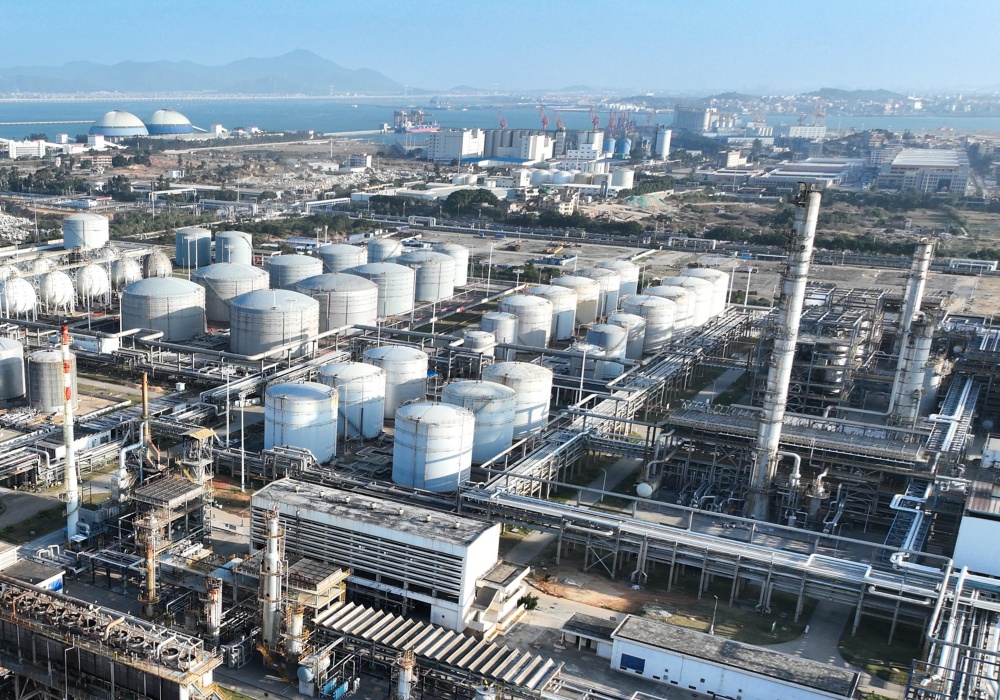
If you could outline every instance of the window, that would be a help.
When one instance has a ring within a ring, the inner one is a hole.
[[[645,663],[645,659],[635,657],[624,653],[621,655],[620,666],[621,670],[631,670],[641,674],[644,672]]]

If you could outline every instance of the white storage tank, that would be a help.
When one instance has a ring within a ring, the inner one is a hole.
[[[382,433],[385,413],[386,375],[384,370],[371,364],[355,362],[343,362],[325,365],[318,371],[318,380],[324,384],[336,387],[339,393],[339,409],[338,422],[340,433],[345,439],[375,439]]]
[[[367,349],[364,354],[364,361],[384,370],[386,377],[386,385],[384,411],[384,418],[392,418],[399,407],[405,403],[415,401],[423,401],[426,396],[429,359],[427,354],[415,348],[404,346],[385,345],[380,347]]]
[[[440,301],[450,298],[454,295],[455,277],[455,259],[448,255],[429,251],[413,251],[405,253],[394,260],[395,263],[413,269],[415,274],[414,298],[418,301],[433,302]]]
[[[190,281],[173,278],[155,278],[133,282],[122,289],[121,306],[121,322],[123,331],[140,328],[162,331],[164,342],[188,340],[205,332],[206,325],[204,288]]]
[[[394,239],[384,238],[377,238],[368,241],[367,246],[367,263],[381,263],[391,258],[399,256],[403,251],[403,247],[400,241]]]
[[[155,250],[142,258],[142,278],[153,278],[157,277],[161,278],[173,276],[173,267],[168,256],[160,250]]]
[[[175,263],[177,267],[188,269],[197,269],[211,264],[212,260],[211,231],[205,228],[197,227],[186,227],[176,230],[175,237]]]
[[[689,268],[681,271],[681,276],[695,278],[705,280],[709,282],[713,285],[712,308],[712,317],[724,314],[728,301],[728,292],[730,275],[720,270],[705,268]]]
[[[495,353],[496,338],[494,334],[487,331],[472,329],[468,329],[463,332],[463,343],[462,347],[465,351],[489,357],[494,357]]]
[[[603,268],[590,268],[578,270],[571,276],[593,279],[600,285],[600,292],[597,310],[597,317],[601,318],[618,309],[619,297],[619,290],[621,286],[621,276],[617,271]]]
[[[109,219],[103,216],[87,213],[80,213],[65,217],[62,222],[63,246],[64,250],[72,250],[76,248],[89,249],[100,248],[108,244],[109,238]]]
[[[316,299],[319,304],[320,332],[356,325],[376,325],[378,316],[378,286],[373,282],[353,274],[341,273],[326,273],[302,280],[296,284],[296,291]]]
[[[612,170],[610,186],[617,188],[626,189],[633,189],[635,173],[634,170],[626,168]]]
[[[41,303],[45,306],[47,311],[68,311],[72,309],[75,295],[74,283],[67,273],[57,270],[45,274],[39,281],[39,294]]]
[[[0,283],[0,316],[22,316],[34,314],[37,302],[37,296],[34,287],[25,278],[13,277]]]
[[[517,344],[538,348],[548,347],[553,315],[553,303],[541,296],[519,295],[512,295],[501,299],[499,303],[499,311],[513,314],[518,318],[517,333]]]
[[[132,258],[118,258],[113,261],[111,265],[111,281],[114,289],[119,290],[132,283],[143,279],[142,274],[142,266],[139,260]]]
[[[516,414],[516,393],[514,389],[493,382],[468,380],[453,382],[443,388],[441,394],[441,402],[462,407],[471,411],[475,418],[475,430],[473,440],[472,463],[481,464],[494,458],[511,446],[513,439],[514,422]]]
[[[628,341],[628,333],[626,329],[616,324],[607,323],[593,325],[587,330],[586,341],[602,348],[606,357],[611,358],[623,359],[626,357]],[[616,362],[605,362],[601,376],[604,379],[612,379],[624,373],[624,365]]]
[[[323,263],[320,259],[304,255],[280,255],[269,258],[266,266],[270,276],[270,285],[272,289],[294,290],[295,284],[304,279],[322,274],[323,270]]]
[[[620,277],[619,298],[630,294],[634,294],[638,292],[640,270],[639,266],[629,261],[623,260],[604,260],[596,263],[595,268],[612,270],[618,273]]]
[[[336,273],[368,263],[368,254],[366,249],[362,247],[338,243],[333,243],[320,246],[315,252],[322,262],[324,273]]]
[[[454,285],[457,287],[465,287],[468,283],[468,274],[470,255],[469,249],[464,246],[455,243],[447,242],[437,242],[432,247],[432,251],[447,255],[453,258],[455,262],[454,275]]]
[[[18,398],[25,394],[25,374],[24,347],[18,340],[5,338],[0,338],[0,400],[10,400]]]
[[[215,263],[235,263],[252,266],[254,257],[252,237],[250,233],[239,231],[223,231],[216,234],[215,239]]]
[[[456,491],[460,485],[468,481],[471,471],[475,418],[471,411],[462,407],[433,402],[420,402],[402,406],[396,411],[392,477],[393,482],[401,486],[435,492]]]
[[[607,320],[608,324],[621,326],[627,333],[626,358],[636,360],[642,359],[646,325],[645,319],[640,316],[624,312],[616,312],[609,315]]]
[[[60,412],[64,409],[65,391],[64,365],[62,351],[53,349],[33,352],[27,356],[27,389],[28,405],[42,413]],[[79,395],[77,389],[77,365],[76,354],[70,353],[71,383],[74,409],[79,406]]]
[[[111,285],[108,273],[101,265],[91,264],[78,269],[75,282],[76,292],[81,304],[86,306],[96,301],[107,301],[111,290]]]
[[[578,341],[570,346],[566,351],[573,354],[569,361],[569,377],[579,379],[582,371],[584,379],[603,379],[605,372],[605,363],[602,359],[605,355],[604,349],[597,345],[590,343]]]
[[[645,288],[643,294],[658,296],[669,299],[675,303],[677,307],[674,324],[675,331],[683,332],[695,327],[694,321],[697,310],[697,294],[694,289],[673,285],[658,285]]]
[[[483,331],[492,333],[497,344],[517,344],[518,328],[518,318],[515,314],[497,311],[484,313],[480,320],[480,327]],[[512,348],[497,348],[494,354],[499,360],[510,361],[515,359],[516,351]]]
[[[309,450],[318,462],[326,463],[336,455],[338,412],[338,393],[335,387],[315,382],[277,384],[267,387],[264,397],[265,449],[284,446],[291,446]]]
[[[704,325],[711,319],[714,306],[714,287],[711,282],[696,277],[684,276],[676,276],[662,279],[659,286],[679,286],[689,291],[696,298],[690,318],[689,327],[698,328]]]
[[[0,268],[0,283],[20,276],[21,272],[18,268],[12,265],[2,265]]]
[[[566,340],[573,337],[575,329],[578,295],[574,289],[558,285],[542,285],[529,288],[525,293],[532,296],[539,296],[551,302],[552,306],[552,313],[551,336],[557,340]]]
[[[599,307],[601,300],[601,284],[596,280],[585,277],[575,276],[563,276],[551,280],[551,284],[573,289],[577,294],[576,324],[585,325],[593,323],[597,320]]]
[[[540,431],[548,424],[549,408],[552,390],[553,374],[551,370],[534,364],[519,362],[499,362],[484,369],[482,375],[483,380],[507,386],[516,391],[516,412],[513,437],[519,439]]]
[[[262,269],[238,263],[223,262],[207,266],[192,273],[191,280],[205,288],[206,296],[206,317],[208,321],[219,323],[230,323],[229,301],[235,297],[253,291],[269,289],[269,274]]]
[[[368,279],[376,284],[378,288],[378,318],[408,314],[414,309],[414,297],[415,271],[408,267],[391,263],[379,262],[370,263],[349,269],[347,273]]]
[[[532,186],[536,186],[551,183],[552,179],[552,173],[546,170],[534,169],[531,173],[531,179],[530,181]]]
[[[673,331],[673,323],[676,312],[676,304],[671,300],[656,296],[639,294],[641,295],[630,295],[622,301],[622,308],[627,313],[641,316],[646,322],[644,338],[644,354],[650,354],[660,351],[672,337]]]
[[[552,184],[557,185],[568,184],[573,182],[575,176],[570,171],[558,170],[552,174]]]
[[[271,357],[288,356],[295,357],[310,353],[316,346],[315,336],[319,333],[319,302],[312,298],[294,291],[275,289],[252,291],[230,299],[230,348],[233,353],[244,355],[256,355],[275,350]],[[290,349],[280,350],[275,349],[294,343]]]

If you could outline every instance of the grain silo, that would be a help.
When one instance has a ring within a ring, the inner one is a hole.
[[[230,348],[233,353],[253,356],[271,352],[270,357],[290,356],[295,357],[311,352],[316,344],[315,336],[319,334],[319,304],[315,299],[296,292],[280,289],[250,291],[230,300]]]
[[[207,266],[192,273],[191,280],[205,288],[206,296],[206,316],[208,321],[219,323],[230,323],[229,301],[235,297],[249,292],[268,289],[269,279],[268,273],[262,269],[234,262],[224,262]]]
[[[206,324],[205,313],[205,289],[195,283],[177,278],[155,278],[133,282],[122,289],[121,306],[121,322],[123,331],[138,328],[162,331],[164,341],[176,341],[187,340],[204,333]]]

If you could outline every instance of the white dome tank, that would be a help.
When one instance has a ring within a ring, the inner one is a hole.
[[[658,285],[645,288],[643,294],[658,296],[669,299],[677,305],[674,327],[676,332],[684,332],[694,327],[694,320],[697,309],[697,296],[695,290],[675,285]]]
[[[41,350],[29,354],[27,358],[27,389],[28,405],[42,413],[52,413],[62,411],[64,407],[65,390],[64,364],[61,350]],[[74,409],[79,406],[79,395],[77,389],[77,362],[75,354],[70,353],[70,367],[73,404]]]
[[[499,311],[514,314],[518,318],[517,332],[518,344],[538,348],[548,347],[552,324],[553,312],[553,304],[549,300],[539,296],[521,295],[512,295],[501,299],[499,303]]]
[[[566,350],[573,355],[569,360],[569,377],[579,379],[582,371],[585,378],[594,379],[603,379],[605,372],[605,362],[599,358],[606,356],[604,349],[592,343],[577,341]]]
[[[233,353],[245,355],[257,355],[290,344],[295,344],[290,350],[292,358],[312,352],[317,342],[313,339],[319,332],[319,302],[312,298],[294,291],[273,289],[253,291],[235,297],[230,300],[230,348]],[[274,351],[272,357],[286,356],[289,350]]]
[[[618,325],[607,323],[593,325],[587,330],[586,341],[602,348],[606,357],[624,359],[626,355],[628,342],[628,330]],[[624,365],[614,362],[605,362],[600,379],[611,379],[621,375],[624,371]]]
[[[500,362],[483,369],[482,379],[515,389],[517,410],[514,425],[514,438],[519,439],[540,431],[548,424],[549,408],[552,390],[553,374],[551,370],[534,364],[519,362]]]
[[[699,268],[688,268],[681,272],[681,277],[689,277],[706,280],[713,285],[712,309],[712,317],[724,314],[728,302],[729,274],[717,269]]]
[[[603,268],[589,268],[579,270],[573,273],[572,276],[588,278],[597,281],[600,286],[601,292],[599,298],[597,311],[598,319],[618,309],[619,297],[619,290],[621,286],[621,276],[617,271]]]
[[[175,263],[178,268],[193,269],[204,267],[211,264],[212,245],[211,230],[200,227],[186,227],[175,230]]]
[[[641,294],[639,295],[630,295],[623,300],[622,307],[626,313],[638,315],[645,319],[646,323],[644,338],[644,355],[659,352],[672,337],[674,317],[676,313],[676,304],[670,300],[662,297]]]
[[[646,325],[645,319],[641,316],[624,312],[616,312],[609,315],[607,320],[608,324],[617,325],[625,329],[627,334],[626,358],[636,360],[642,359]]]
[[[100,300],[106,300],[111,290],[111,285],[108,273],[101,265],[91,264],[78,269],[76,276],[76,293],[81,303],[85,305]]]
[[[141,328],[162,331],[164,342],[188,340],[204,333],[206,325],[204,288],[192,282],[175,278],[155,278],[133,282],[122,289],[121,302],[121,321],[123,330]]]
[[[269,279],[268,273],[262,269],[238,263],[223,262],[207,266],[192,273],[191,280],[205,288],[206,296],[206,317],[208,321],[219,323],[230,323],[230,302],[234,297],[254,291],[268,289]]]
[[[495,353],[496,337],[492,332],[474,329],[468,329],[463,332],[463,350],[488,357],[494,357]]]
[[[552,183],[552,173],[546,170],[535,169],[531,173],[531,185],[534,186]]]
[[[631,189],[634,185],[634,180],[635,174],[634,170],[626,168],[616,169],[611,172],[611,186],[614,187],[624,189]]]
[[[320,331],[324,332],[333,329],[356,325],[376,326],[378,315],[378,286],[373,282],[357,275],[339,272],[322,274],[302,280],[296,284],[296,291],[316,299],[320,306]]]
[[[638,291],[640,268],[632,262],[624,260],[604,260],[596,263],[594,267],[600,269],[608,269],[613,270],[620,275],[619,298],[631,294],[636,294]]]
[[[595,184],[596,175],[592,173],[586,172],[578,172],[574,175],[573,182],[579,184],[590,185]]]
[[[469,249],[461,245],[449,242],[439,242],[432,245],[432,250],[437,253],[445,254],[451,257],[455,260],[454,276],[454,285],[457,287],[465,287],[468,283],[468,274],[470,255]]]
[[[39,294],[41,302],[49,312],[57,310],[67,311],[72,310],[75,294],[73,281],[66,272],[56,270],[46,274],[39,280]]]
[[[475,417],[475,430],[473,440],[472,463],[481,464],[494,458],[511,446],[513,439],[514,422],[516,414],[516,393],[514,389],[493,382],[468,380],[453,382],[443,388],[441,394],[441,402],[462,407],[471,411]]]
[[[368,263],[367,249],[361,247],[338,243],[323,245],[317,249],[316,253],[322,262],[324,273],[336,273]]]
[[[0,400],[10,400],[18,398],[25,394],[25,372],[24,347],[19,341],[6,338],[0,338]]]
[[[334,457],[336,452],[338,413],[338,393],[335,387],[314,382],[277,384],[270,386],[265,390],[264,403],[265,431],[265,449],[283,446],[292,446],[309,450],[318,462],[325,463]]]
[[[142,258],[142,278],[160,278],[171,277],[173,272],[173,267],[168,256],[161,251],[156,250]]]
[[[143,279],[142,274],[142,266],[139,260],[132,258],[120,258],[113,261],[111,265],[111,281],[114,289],[119,290],[132,283]]]
[[[410,313],[414,307],[414,297],[415,271],[408,267],[391,263],[379,262],[370,263],[349,269],[347,273],[368,279],[376,284],[378,288],[378,317],[383,318],[402,315]]]
[[[714,285],[710,282],[696,277],[684,276],[678,276],[661,279],[659,286],[679,286],[685,288],[695,296],[695,302],[689,325],[692,328],[699,328],[708,322],[712,316],[714,300]]]
[[[371,364],[355,362],[343,362],[325,365],[318,371],[318,380],[324,384],[336,387],[339,393],[339,410],[338,423],[341,435],[347,439],[375,439],[382,433],[385,413],[386,375],[384,370]]]
[[[402,486],[436,492],[455,491],[470,478],[475,426],[475,418],[472,412],[462,407],[432,402],[419,402],[399,407],[395,414],[395,428],[392,477],[393,482]]]
[[[448,255],[429,251],[414,251],[405,253],[394,260],[396,264],[408,267],[415,271],[415,281],[414,298],[418,301],[432,302],[446,300],[454,295],[455,277],[455,259]]]
[[[551,284],[572,289],[577,293],[577,300],[576,323],[581,326],[593,323],[598,319],[598,311],[602,296],[601,285],[597,280],[578,276],[563,276],[551,280]]]
[[[56,263],[52,260],[44,258],[40,258],[33,261],[32,268],[32,272],[36,275],[41,275],[55,269]]]
[[[374,263],[380,263],[392,258],[399,256],[403,251],[403,247],[400,241],[394,239],[382,238],[378,238],[367,241],[367,261],[369,264]]]
[[[21,316],[33,314],[38,300],[35,289],[26,279],[15,277],[0,283],[0,316]]]
[[[546,299],[552,303],[552,315],[551,336],[557,340],[568,340],[574,336],[578,298],[577,292],[573,288],[557,285],[542,285],[529,288],[525,293],[532,296],[538,296]]]
[[[320,259],[304,255],[280,255],[268,258],[266,266],[270,276],[270,285],[272,289],[294,290],[295,284],[304,279],[322,274],[324,265]]]
[[[103,216],[86,213],[81,213],[68,216],[62,220],[63,246],[64,250],[72,250],[76,248],[89,249],[100,248],[108,244],[109,238],[109,219]]]
[[[572,172],[563,170],[558,170],[553,173],[551,182],[555,185],[568,184],[574,182],[574,175]]]
[[[252,266],[254,257],[252,237],[250,233],[239,231],[223,231],[217,233],[215,237],[215,263],[235,263]]]
[[[484,331],[492,333],[497,344],[517,344],[518,330],[518,318],[515,314],[497,311],[484,313],[480,320],[480,328]],[[494,354],[499,360],[512,361],[516,356],[516,351],[512,348],[497,348]]]
[[[385,345],[381,347],[367,349],[364,354],[364,361],[383,369],[386,375],[386,383],[384,417],[388,419],[394,416],[397,408],[405,403],[415,401],[423,401],[426,396],[429,358],[427,354],[415,348],[404,346]]]

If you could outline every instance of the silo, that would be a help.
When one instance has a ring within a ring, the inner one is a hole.
[[[542,285],[529,288],[525,293],[529,295],[543,297],[552,303],[552,315],[551,336],[557,340],[566,340],[573,337],[575,329],[576,315],[578,296],[574,289],[558,285]]]
[[[397,240],[385,238],[378,238],[367,241],[367,261],[369,264],[376,263],[381,263],[390,258],[398,257],[403,251],[403,245]]]
[[[378,317],[383,318],[410,313],[414,307],[414,294],[415,272],[411,268],[391,263],[370,263],[349,269],[347,273],[368,279],[376,284],[378,288]]]
[[[602,148],[602,152],[606,154],[613,154],[615,151],[616,143],[616,139],[610,137],[606,137],[603,142]]]
[[[730,278],[729,274],[717,269],[699,268],[689,268],[681,271],[681,276],[695,278],[705,280],[709,282],[713,285],[712,308],[712,316],[718,316],[725,312],[728,301],[728,291]]]
[[[29,354],[27,358],[27,394],[29,406],[43,413],[53,413],[63,410],[65,398],[65,382],[62,350],[41,350]],[[79,404],[79,395],[77,389],[77,355],[70,353],[70,368],[73,403],[75,409]]]
[[[114,260],[111,265],[111,281],[114,289],[119,290],[132,283],[143,279],[142,274],[142,266],[138,259],[132,258],[120,258]]]
[[[318,462],[326,463],[336,455],[338,412],[338,397],[337,388],[314,382],[276,384],[266,388],[264,399],[265,436],[264,449],[285,446],[291,446],[309,450]]]
[[[200,268],[211,264],[211,230],[199,227],[186,227],[175,230],[175,263],[177,267],[192,269]]]
[[[627,333],[626,357],[629,359],[638,360],[642,357],[646,326],[646,322],[643,317],[633,314],[622,312],[616,312],[609,315],[607,320],[608,324],[617,325],[625,329]]]
[[[468,329],[463,332],[463,343],[462,348],[466,351],[482,355],[488,357],[494,357],[495,353],[496,338],[493,333],[481,330],[472,329]]]
[[[515,314],[502,312],[487,312],[480,318],[480,329],[493,334],[497,344],[517,344],[518,326],[518,318]],[[505,361],[514,361],[517,352],[512,348],[497,348],[495,352],[497,359]]]
[[[206,317],[208,321],[219,323],[230,323],[229,301],[235,297],[253,291],[268,289],[269,279],[268,273],[262,269],[235,262],[223,262],[207,266],[192,273],[191,280],[205,288],[206,296]]]
[[[142,278],[153,278],[157,277],[162,278],[172,276],[173,268],[169,258],[166,254],[159,250],[156,250],[142,258]]]
[[[405,403],[415,401],[423,401],[427,393],[428,355],[414,347],[387,345],[368,349],[364,354],[364,361],[383,369],[386,375],[385,408],[384,417],[391,418],[395,415],[396,409]]]
[[[318,371],[318,380],[323,384],[336,387],[339,393],[339,408],[338,423],[341,435],[346,439],[375,439],[382,433],[385,410],[386,382],[386,374],[384,370],[371,364],[355,362],[342,362],[325,365]]]
[[[230,348],[233,353],[245,355],[258,355],[286,345],[294,344],[292,348],[273,352],[272,357],[286,356],[289,351],[292,358],[312,352],[317,342],[313,339],[319,332],[319,302],[312,298],[294,291],[272,290],[251,291],[230,299]]]
[[[644,354],[651,354],[660,351],[671,338],[673,333],[673,323],[676,312],[676,304],[671,300],[656,296],[639,294],[641,295],[630,295],[623,300],[622,307],[626,313],[638,315],[645,319],[646,323],[644,338]]]
[[[697,296],[695,290],[675,285],[659,285],[645,288],[643,294],[658,296],[669,299],[677,305],[674,326],[675,331],[682,332],[694,327],[694,320],[697,309]]]
[[[468,274],[470,255],[469,249],[461,245],[449,242],[439,242],[432,246],[432,251],[450,256],[455,260],[454,283],[455,287],[462,287],[468,285]]]
[[[394,263],[414,269],[415,275],[415,283],[414,298],[418,301],[432,302],[446,300],[454,295],[455,277],[455,259],[448,255],[429,251],[412,251],[399,256]]]
[[[368,255],[365,248],[346,244],[328,244],[317,248],[316,253],[322,262],[323,273],[336,273],[368,263]]]
[[[6,338],[0,338],[0,400],[9,400],[19,398],[25,394],[25,373],[24,350],[23,346],[19,341]]]
[[[457,491],[459,486],[468,481],[471,471],[475,418],[471,411],[462,407],[432,402],[419,402],[400,407],[395,414],[395,428],[392,479],[394,483],[406,487],[437,492]]]
[[[695,301],[689,324],[689,328],[699,328],[709,321],[712,316],[715,292],[712,283],[696,277],[684,276],[677,276],[662,279],[659,286],[678,286],[684,288],[694,295]]]
[[[635,174],[634,170],[626,168],[612,170],[611,176],[611,186],[616,188],[625,189],[631,189],[634,185],[634,178]]]
[[[320,332],[356,325],[376,325],[378,316],[378,287],[376,283],[356,275],[338,272],[322,274],[302,280],[296,284],[296,291],[316,299],[320,306]]]
[[[95,264],[89,264],[77,270],[75,286],[77,295],[81,304],[85,305],[107,299],[111,289],[110,279],[107,272],[102,266]]]
[[[602,295],[600,283],[596,280],[585,277],[573,276],[565,276],[551,280],[551,284],[573,289],[577,294],[576,324],[583,325],[594,323],[598,316],[598,310]]]
[[[109,238],[109,219],[103,216],[86,213],[80,213],[65,217],[62,222],[63,246],[64,250],[71,250],[76,248],[89,249],[100,248],[108,244]]]
[[[531,178],[530,182],[532,186],[536,186],[551,183],[553,174],[546,170],[538,169],[534,169],[531,174]]]
[[[575,271],[572,276],[592,279],[598,282],[601,291],[598,300],[597,315],[599,319],[618,309],[619,295],[619,290],[621,286],[621,276],[617,271],[604,268],[588,268]]]
[[[41,302],[49,312],[60,310],[67,311],[72,310],[75,294],[73,281],[66,272],[57,270],[47,273],[39,279],[39,296]]]
[[[15,277],[0,283],[0,316],[23,316],[33,314],[37,303],[37,297],[35,289],[26,279]]]
[[[604,260],[596,263],[594,268],[615,270],[620,275],[619,298],[630,294],[634,294],[638,292],[640,268],[632,262],[624,260]]]
[[[514,438],[519,439],[542,430],[548,423],[550,397],[551,399],[553,374],[550,370],[534,364],[519,362],[499,362],[484,369],[482,375],[483,380],[507,386],[515,390],[517,411],[514,422]]]
[[[293,291],[296,283],[307,278],[322,274],[324,265],[320,259],[304,255],[280,255],[269,258],[266,266],[270,275],[270,287],[275,290],[279,289]]]
[[[548,347],[549,339],[552,325],[553,303],[541,296],[513,295],[501,299],[499,303],[499,311],[514,314],[517,318],[517,343],[528,347],[543,348]]]
[[[572,354],[569,360],[569,377],[579,380],[582,371],[584,379],[604,379],[606,363],[601,359],[605,354],[604,349],[597,345],[579,341],[572,344],[566,351]]]
[[[122,289],[121,302],[121,322],[123,331],[138,328],[151,329],[163,332],[162,341],[188,340],[205,332],[205,289],[195,283],[177,278],[156,278],[133,282]]]
[[[573,173],[565,170],[557,170],[552,177],[552,184],[557,185],[562,185],[572,183],[574,178]]]
[[[223,231],[217,233],[215,239],[215,263],[235,263],[252,266],[254,257],[252,237],[250,233],[239,231]]]
[[[441,391],[441,402],[462,407],[471,411],[475,418],[475,430],[473,440],[472,463],[481,464],[494,458],[511,446],[513,439],[513,431],[516,412],[516,393],[514,389],[490,381],[457,381],[446,385]]]
[[[626,355],[628,342],[628,333],[626,329],[616,324],[608,323],[604,324],[596,324],[587,329],[586,341],[602,348],[606,357],[624,359]],[[616,362],[605,362],[603,368],[601,379],[611,379],[620,375],[624,372],[624,365]]]

